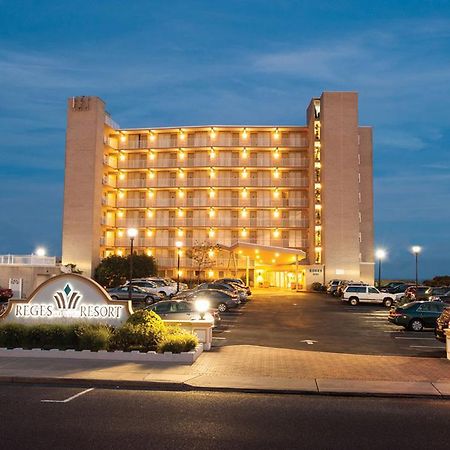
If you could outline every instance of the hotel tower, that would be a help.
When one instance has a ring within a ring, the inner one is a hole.
[[[358,95],[353,92],[325,92],[319,97],[311,100],[306,112],[306,125],[206,125],[192,126],[121,128],[111,119],[101,98],[86,96],[69,98],[67,106],[67,121],[63,235],[63,263],[74,263],[87,275],[91,275],[102,258],[112,255],[125,255],[130,252],[129,228],[138,230],[133,242],[135,251],[155,257],[161,276],[176,277],[179,255],[181,278],[237,276],[259,285],[289,287],[297,280],[301,288],[308,288],[314,282],[324,283],[333,278],[373,282],[374,263],[373,252],[372,129],[358,125]]]

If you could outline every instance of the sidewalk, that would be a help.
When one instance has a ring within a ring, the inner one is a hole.
[[[394,396],[423,396],[450,398],[450,362],[446,359],[360,355],[304,351],[244,345],[217,348],[210,352],[204,352],[192,366],[177,365],[170,363],[125,363],[104,361],[57,359],[33,359],[0,357],[0,383],[52,383],[97,386],[115,386],[126,388],[189,390],[187,389],[266,392]]]

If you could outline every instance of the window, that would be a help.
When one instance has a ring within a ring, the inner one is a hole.
[[[369,288],[369,293],[372,293],[377,294],[380,292],[375,288],[371,288],[373,287]]]
[[[190,312],[192,309],[191,305],[185,302],[181,302],[177,303],[177,311],[180,312]]]
[[[159,305],[155,306],[153,310],[157,313],[167,313],[169,310],[170,304],[168,303],[160,303]]]
[[[366,292],[366,288],[364,287],[352,286],[347,288],[347,292],[354,293],[364,293]],[[337,282],[335,285],[336,285],[339,283]]]

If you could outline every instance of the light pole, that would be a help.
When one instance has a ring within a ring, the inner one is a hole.
[[[183,244],[181,241],[177,241],[175,244],[177,249],[177,288],[176,293],[180,292],[179,291],[180,281],[180,260],[181,248]]]
[[[416,289],[418,285],[418,256],[421,251],[421,247],[419,246],[413,246],[412,249],[412,251],[415,256],[415,279]]]
[[[127,234],[130,239],[130,252],[129,273],[129,282],[128,297],[131,302],[132,299],[132,289],[133,267],[133,248],[134,240],[138,233],[138,230],[134,228],[130,228],[127,230]]]
[[[38,257],[44,257],[46,254],[46,249],[42,247],[38,247],[35,252]]]
[[[377,249],[375,254],[377,259],[378,259],[378,289],[380,289],[381,285],[381,265],[382,261],[386,256],[386,251],[383,249]]]

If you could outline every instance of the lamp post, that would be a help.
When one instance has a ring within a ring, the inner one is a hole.
[[[180,281],[180,260],[181,248],[183,244],[181,241],[177,241],[175,244],[177,249],[177,288],[176,293],[180,292],[179,291]]]
[[[418,283],[418,256],[421,251],[421,247],[419,246],[413,246],[412,249],[412,251],[415,256],[415,283],[417,289]]]
[[[134,240],[138,233],[138,230],[134,228],[130,228],[127,230],[127,234],[130,239],[130,252],[129,273],[129,282],[128,297],[131,302],[132,299],[132,289],[133,267],[133,248]]]
[[[381,285],[381,265],[382,261],[386,256],[386,251],[383,249],[377,249],[375,254],[377,259],[378,259],[378,289],[380,289]]]
[[[36,256],[40,257],[44,257],[46,254],[46,249],[42,247],[38,247],[35,252],[36,254]]]

